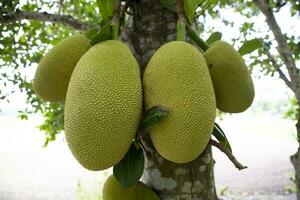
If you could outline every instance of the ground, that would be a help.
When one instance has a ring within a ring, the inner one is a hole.
[[[110,172],[110,170],[103,172],[91,172],[84,169],[76,162],[67,147],[63,137],[58,137],[57,141],[50,144],[48,148],[42,148],[43,136],[35,127],[39,123],[40,119],[36,118],[32,118],[28,121],[19,121],[14,114],[9,114],[5,113],[0,113],[0,200],[16,200],[20,199],[25,200],[53,200],[77,199],[92,200],[97,199],[96,196],[100,195],[101,187],[105,178]],[[235,169],[231,162],[226,158],[224,154],[214,149],[216,183],[218,191],[221,195],[222,199],[231,200],[295,200],[295,194],[288,194],[288,189],[292,187],[292,183],[288,178],[293,174],[293,170],[289,160],[289,156],[296,151],[297,144],[293,134],[293,123],[287,120],[282,120],[280,116],[276,115],[264,115],[254,118],[248,117],[247,113],[238,115],[225,117],[220,123],[225,131],[232,144],[233,150],[236,156],[241,162],[250,168],[242,171]]]

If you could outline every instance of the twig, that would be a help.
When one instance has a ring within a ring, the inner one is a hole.
[[[278,51],[287,69],[289,76],[291,80],[291,85],[293,89],[293,91],[300,90],[300,76],[299,76],[295,61],[293,58],[293,53],[287,42],[287,41],[278,24],[273,13],[272,9],[267,0],[254,0],[254,2],[264,15],[265,15],[267,23],[270,29],[273,33],[276,41],[277,41],[278,45]]]
[[[180,41],[185,41],[186,37],[186,22],[184,14],[184,5],[183,0],[177,0],[177,14],[178,16],[177,25],[176,31],[177,35],[177,39],[175,40]]]
[[[242,170],[247,168],[247,166],[245,166],[238,162],[234,155],[227,149],[222,145],[216,141],[212,139],[210,139],[209,144],[216,147],[221,151],[230,159],[237,169]]]
[[[199,37],[197,32],[190,26],[188,24],[187,28],[187,32],[189,36],[203,51],[204,52],[209,49],[209,45],[203,40]]]
[[[114,40],[118,40],[119,39],[120,23],[120,12],[121,4],[121,0],[115,0],[115,6],[113,12],[113,17],[111,22],[112,32],[112,37]]]
[[[183,0],[177,0],[177,8],[178,20],[181,22],[185,22],[184,11],[184,5]]]
[[[14,12],[5,13],[7,14],[0,15],[0,23],[10,23],[18,21],[25,19],[30,20],[44,21],[66,25],[75,28],[73,29],[83,30],[87,30],[90,26],[88,23],[80,22],[71,16],[67,15],[49,14],[51,13],[44,12],[40,12],[22,11],[18,10]]]
[[[274,58],[270,53],[269,51],[264,52],[267,54],[268,58],[271,62],[276,71],[279,73],[279,76],[291,90],[293,90],[292,85],[290,81],[283,72],[280,68],[279,64],[278,64]]]
[[[123,24],[124,19],[125,17],[125,13],[127,13],[127,11],[130,5],[130,1],[127,0],[125,3],[125,4],[121,9],[120,15],[119,19],[121,24]]]

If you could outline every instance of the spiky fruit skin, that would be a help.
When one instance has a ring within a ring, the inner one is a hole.
[[[51,49],[41,60],[37,68],[33,82],[33,87],[36,94],[41,98],[47,101],[55,102],[56,101],[64,101],[65,99],[69,81],[72,73],[76,65],[79,60],[88,50],[91,46],[88,39],[85,35],[81,34],[77,34],[63,40]]]
[[[104,184],[103,190],[102,195],[103,193],[103,200],[159,200],[159,197],[148,187],[144,184],[140,183],[135,186],[129,188],[125,187],[118,183],[118,182],[112,174],[106,181]]]
[[[160,200],[160,199],[156,193],[151,190],[148,186],[141,182],[135,187],[135,191],[134,191],[136,195],[137,199],[138,200]]]
[[[224,112],[235,113],[239,113],[245,111],[252,103],[254,99],[255,94],[253,82],[250,74],[241,55],[229,44],[222,41],[218,41],[213,43],[211,47],[203,54],[205,58],[209,67],[210,74],[212,79],[216,96],[217,108]]]
[[[185,42],[174,41],[164,45],[156,51],[145,70],[143,79],[145,103],[146,110],[157,105],[162,105],[168,109],[169,113],[165,119],[150,130],[151,138],[156,149],[164,158],[177,163],[187,163],[197,158],[203,151],[207,145],[212,133],[216,111],[216,105],[213,87],[205,59],[201,53],[193,46]]]
[[[124,44],[118,41],[109,40],[98,44],[92,47],[79,61],[74,70],[69,85],[65,105],[65,122],[66,140],[75,158],[86,168],[90,170],[102,170],[110,167],[118,163],[124,156],[128,150],[137,130],[140,118],[142,107],[142,88],[139,67],[129,48]]]

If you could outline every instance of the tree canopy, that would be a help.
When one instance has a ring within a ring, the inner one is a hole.
[[[46,134],[45,145],[50,141],[55,140],[55,136],[63,130],[63,103],[50,103],[42,100],[34,94],[32,87],[32,72],[43,55],[54,45],[63,39],[77,31],[84,31],[101,23],[102,18],[105,18],[105,13],[100,14],[101,6],[95,1],[73,0],[45,1],[37,0],[2,0],[0,4],[0,50],[1,54],[0,61],[0,99],[7,102],[11,93],[18,91],[26,94],[27,107],[18,113],[21,119],[27,119],[30,113],[41,113],[45,121],[38,127]],[[298,77],[299,70],[296,65],[300,58],[300,36],[288,30],[281,30],[276,27],[276,16],[284,9],[289,11],[289,17],[299,18],[300,12],[300,3],[296,0],[240,1],[225,0],[227,1],[210,0],[212,1],[191,1],[191,6],[185,8],[186,12],[196,12],[196,27],[202,37],[209,37],[208,43],[221,38],[224,30],[218,30],[210,25],[207,21],[217,20],[224,25],[231,28],[237,26],[235,19],[224,16],[224,11],[231,10],[242,16],[238,25],[239,34],[227,37],[240,48],[240,54],[248,54],[247,59],[251,67],[258,67],[263,74],[273,75],[278,74],[288,87],[295,92],[300,81]],[[262,18],[261,10],[267,22],[274,25],[262,31],[257,25],[258,16]],[[169,9],[174,11],[174,0],[160,0]],[[289,116],[297,116],[298,104],[292,104]],[[285,48],[290,48],[291,56],[286,54]],[[193,21],[192,15],[187,15],[188,20]],[[289,60],[290,56],[294,59],[294,67],[293,62]]]

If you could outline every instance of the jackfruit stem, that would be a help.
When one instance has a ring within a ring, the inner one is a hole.
[[[186,28],[186,24],[184,23],[177,22],[177,26],[176,31],[177,31],[176,40],[179,41],[185,41],[186,37],[186,31],[185,33]]]
[[[209,49],[209,45],[203,40],[201,39],[196,31],[197,30],[194,30],[191,26],[187,25],[187,32],[189,37],[200,47],[203,51],[204,52]]]
[[[238,170],[242,170],[248,168],[248,167],[243,165],[239,162],[238,161],[232,153],[225,147],[223,145],[212,139],[210,139],[209,144],[216,147],[217,148],[224,153],[225,153],[225,154],[231,161]]]
[[[186,22],[184,14],[184,7],[183,0],[177,0],[177,12],[178,16],[176,32],[177,32],[176,40],[179,41],[185,41],[186,39]]]
[[[115,4],[113,17],[111,23],[112,35],[112,39],[115,40],[119,40],[120,24],[120,15],[121,1],[119,0],[115,0]]]

